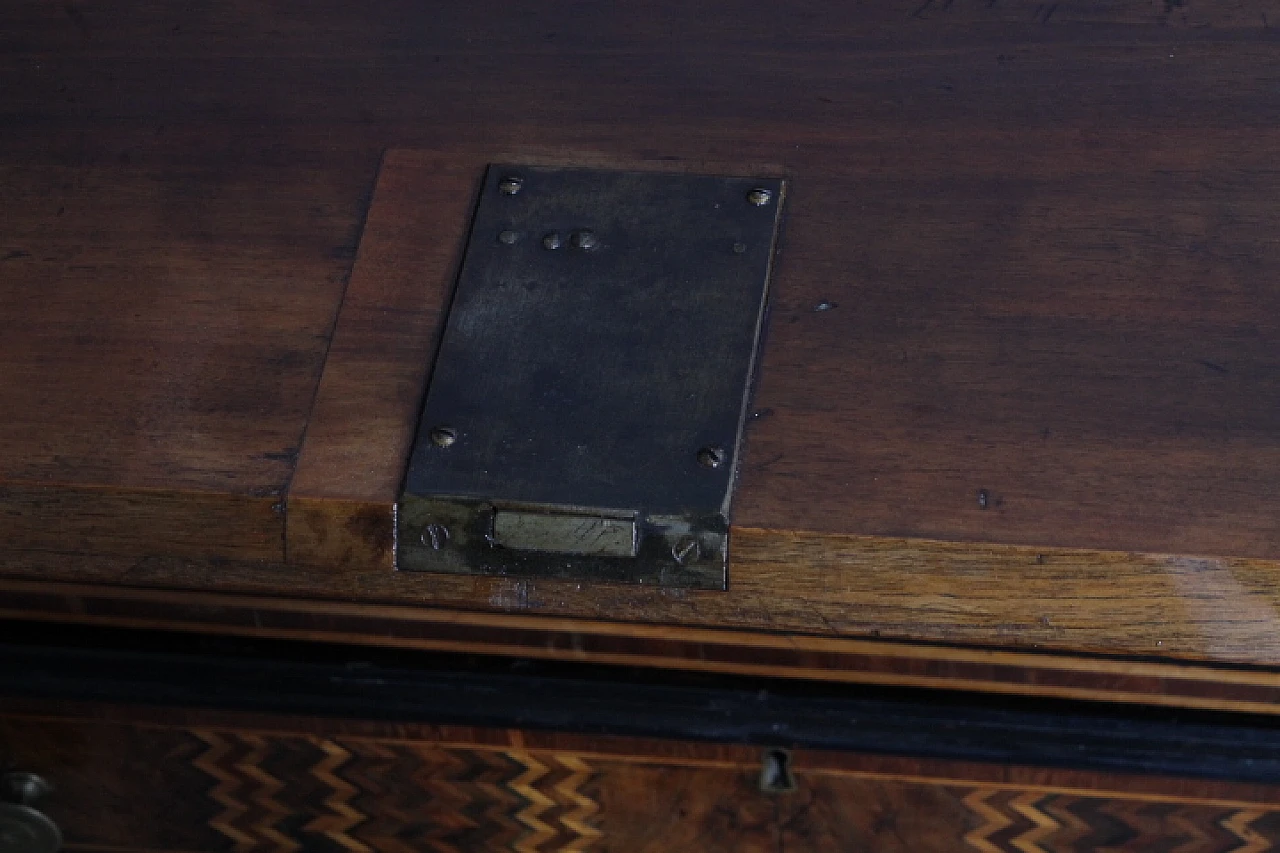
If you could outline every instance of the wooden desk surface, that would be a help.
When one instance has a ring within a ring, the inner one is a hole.
[[[0,10],[0,613],[22,616],[314,636],[851,679],[888,680],[1269,710],[1280,700],[1280,286],[1280,243],[1270,217],[1280,185],[1280,7],[1262,2],[957,2],[595,5],[227,2],[194,5],[18,2]],[[404,444],[482,163],[502,159],[778,174],[791,184],[764,360],[736,506],[730,591],[710,593],[394,574],[385,563],[387,520]]]

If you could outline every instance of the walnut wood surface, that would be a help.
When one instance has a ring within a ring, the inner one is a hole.
[[[27,29],[12,20],[40,10],[19,4],[0,13],[5,41],[0,102],[9,131],[0,142],[0,259],[0,536],[8,545],[49,550],[128,554],[179,553],[243,558],[279,556],[284,521],[268,512],[288,483],[313,397],[333,316],[358,232],[364,178],[347,170],[216,166],[195,156],[184,165],[135,164],[124,151],[107,157],[96,148],[97,107],[64,76],[76,50],[32,57],[11,41]],[[65,89],[41,108],[81,115],[77,129],[41,121],[18,103],[35,92],[21,79],[36,64]],[[68,159],[15,151],[35,138],[56,146],[71,136],[82,138],[85,151]]]
[[[462,652],[480,651],[525,657],[775,677],[965,690],[995,693],[1225,710],[1271,715],[1280,714],[1280,674],[1272,667],[1229,667],[1145,659],[899,643],[848,637],[824,637],[781,631],[743,631],[484,612],[417,606],[394,606],[250,596],[6,581],[0,617],[75,621],[122,628],[158,627],[176,630]],[[529,604],[531,588],[517,583],[500,591],[492,606],[513,609]],[[205,585],[219,584],[232,564],[222,563],[184,567]],[[139,584],[173,566],[148,562],[127,573],[127,581]],[[279,579],[292,576],[288,568],[280,567]]]
[[[795,793],[775,794],[759,790],[762,750],[747,747],[517,731],[172,711],[5,701],[0,719],[0,756],[53,782],[57,789],[42,806],[62,825],[70,850],[185,851],[245,850],[656,851],[687,849],[722,851],[1015,851],[1043,853],[1106,849],[1210,851],[1266,850],[1280,842],[1276,787],[1211,781],[809,751],[794,754]]]
[[[194,7],[22,2],[0,9],[0,310],[0,572],[26,580],[103,582],[862,637],[873,636],[1280,665],[1276,620],[1280,315],[1274,219],[1279,10],[1263,1],[1149,4],[935,2],[627,7],[310,3],[227,1]],[[450,279],[476,163],[509,158],[784,174],[791,185],[761,379],[738,498],[731,592],[720,597],[482,579],[402,578],[388,572],[383,505],[418,394],[434,294]],[[418,206],[373,207],[359,261],[352,262],[383,150],[408,148],[437,191]],[[432,234],[395,266],[395,227]]]
[[[728,594],[530,580],[470,578],[391,572],[394,557],[393,516],[407,446],[416,424],[417,397],[403,391],[425,383],[445,287],[425,285],[414,271],[449,269],[459,253],[456,231],[445,231],[434,218],[434,204],[419,201],[450,197],[481,176],[486,157],[445,157],[392,150],[385,160],[348,299],[340,314],[335,341],[287,507],[291,537],[306,535],[309,548],[289,557],[327,569],[310,582],[299,573],[296,589],[327,597],[356,597],[607,619],[940,641],[1013,644],[1125,654],[1150,654],[1257,664],[1280,662],[1280,643],[1272,629],[1280,606],[1280,566],[1272,561],[992,545],[984,547],[935,541],[735,527]],[[379,300],[410,303],[403,322],[417,324],[417,335],[384,334],[368,324],[366,309],[347,306],[375,290]],[[754,419],[749,437],[768,419]],[[804,216],[799,211],[791,216],[791,228]]]
[[[386,159],[365,227],[351,281],[347,287],[298,466],[287,497],[287,561],[339,568],[375,566],[384,572],[394,567],[394,505],[402,482],[444,308],[456,272],[481,174],[475,163],[440,157],[413,159],[406,165],[394,154]],[[432,180],[412,180],[426,171]]]

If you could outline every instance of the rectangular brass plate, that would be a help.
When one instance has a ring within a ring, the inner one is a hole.
[[[398,568],[406,570],[543,576],[709,588],[725,587],[730,503],[763,313],[784,185],[776,180],[510,166],[489,168],[423,410],[398,512]]]
[[[496,546],[515,550],[565,554],[628,557],[636,557],[637,526],[634,518],[612,518],[588,515],[574,515],[499,509],[494,512],[492,542]]]

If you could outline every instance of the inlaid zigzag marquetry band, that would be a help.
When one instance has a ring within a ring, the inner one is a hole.
[[[271,737],[198,731],[196,735],[206,747],[193,764],[215,780],[208,794],[221,810],[210,824],[240,851],[340,850],[345,851],[438,851],[448,853],[482,850],[509,850],[518,853],[586,853],[602,835],[594,822],[599,809],[588,790],[596,774],[584,760],[575,756],[406,744],[299,737]]]
[[[684,793],[671,800],[650,786],[663,784],[663,759],[632,762],[541,749],[285,734],[268,735],[198,730],[190,763],[208,777],[209,825],[234,851],[301,851],[319,853],[510,851],[514,853],[623,853],[634,846],[695,834],[712,840],[727,829],[746,831],[736,814],[778,814],[779,828],[760,831],[797,844],[816,832],[840,849],[866,829],[862,822],[893,824],[898,818],[929,822],[931,837],[948,839],[947,851],[966,849],[980,853],[1083,853],[1100,850],[1175,853],[1254,853],[1280,849],[1280,806],[1166,800],[1135,795],[988,787],[945,780],[889,781],[866,777],[844,793],[850,802],[813,812],[811,799],[827,796],[809,788],[800,770],[800,790],[785,801],[760,792],[752,769],[688,765]],[[702,817],[681,817],[684,805],[694,810],[703,783],[719,792],[702,804]],[[832,823],[834,814],[852,808],[849,819]],[[772,803],[760,812],[762,797]]]
[[[1158,850],[1173,853],[1256,853],[1280,849],[1280,815],[1273,811],[1155,802],[1039,792],[1022,792],[979,788],[962,793],[962,801],[979,821],[964,838],[970,848],[986,853],[1051,853],[1101,850]],[[1259,825],[1265,821],[1269,826],[1265,835]]]

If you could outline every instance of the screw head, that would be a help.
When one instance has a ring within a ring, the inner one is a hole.
[[[498,241],[506,245],[511,245],[515,243],[519,240],[519,234],[512,230],[503,230],[498,236]]]
[[[570,244],[573,248],[583,250],[592,250],[598,247],[599,244],[598,239],[592,230],[582,229],[573,232],[570,236]]]
[[[505,195],[514,195],[519,193],[522,188],[524,182],[522,178],[518,176],[504,176],[499,183],[499,189]]]
[[[681,565],[685,565],[696,562],[701,558],[701,549],[698,540],[691,536],[684,536],[672,546],[671,553],[674,560]]]
[[[763,206],[768,204],[772,199],[772,193],[769,189],[763,188],[754,188],[747,195],[747,201],[754,206]]]
[[[432,523],[426,526],[423,530],[420,537],[422,544],[431,548],[437,551],[442,550],[448,543],[450,536],[448,528],[442,524]]]
[[[725,452],[723,448],[718,446],[707,446],[699,450],[697,454],[697,460],[703,467],[712,469],[720,467],[723,463],[725,459]]]
[[[458,435],[456,429],[446,426],[438,426],[431,429],[429,436],[430,441],[436,446],[442,448],[447,448],[453,445],[457,441]]]
[[[542,244],[545,249],[550,250],[555,250],[562,247],[563,241],[560,234],[556,232],[551,232],[542,237]]]

